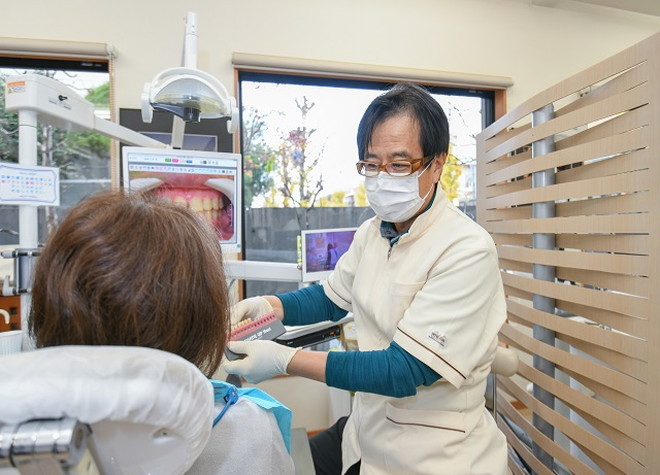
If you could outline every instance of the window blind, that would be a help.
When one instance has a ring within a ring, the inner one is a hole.
[[[404,81],[408,80],[429,85],[462,87],[466,88],[473,87],[493,89],[505,89],[513,85],[513,80],[509,77],[435,70],[396,67],[379,65],[321,60],[281,56],[265,55],[237,52],[232,54],[232,63],[236,68],[253,71],[309,75],[318,75],[357,79],[395,81]]]
[[[0,37],[0,55],[25,57],[25,56],[49,58],[52,59],[65,59],[78,58],[83,59],[110,60],[116,55],[113,46],[103,43],[85,42],[54,40],[37,39],[4,37]]]

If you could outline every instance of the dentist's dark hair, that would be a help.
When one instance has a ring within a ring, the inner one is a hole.
[[[220,365],[229,329],[229,301],[220,248],[217,237],[206,222],[193,211],[147,194],[128,194],[112,191],[91,196],[75,206],[48,240],[35,268],[29,329],[38,347],[61,345],[111,345],[152,347],[180,355],[200,368],[207,376],[211,376]]]
[[[389,118],[399,115],[409,115],[419,126],[419,142],[425,159],[424,166],[433,159],[449,151],[449,127],[447,118],[441,106],[430,94],[427,90],[418,85],[410,83],[400,83],[374,99],[365,111],[358,127],[357,141],[359,160],[364,160],[375,128]]]

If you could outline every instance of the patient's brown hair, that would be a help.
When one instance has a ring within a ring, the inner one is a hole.
[[[196,365],[208,376],[216,370],[222,357],[229,327],[229,302],[220,249],[217,238],[208,225],[193,211],[145,194],[126,195],[121,192],[104,192],[88,198],[73,208],[48,241],[35,269],[29,327],[38,347],[61,345],[124,345],[156,348],[180,355]]]

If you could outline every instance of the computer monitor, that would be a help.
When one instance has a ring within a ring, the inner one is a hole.
[[[302,281],[307,282],[325,280],[332,273],[339,258],[347,251],[351,244],[357,228],[338,228],[336,229],[328,229],[306,230],[301,232]]]
[[[122,172],[124,189],[131,193],[140,190],[155,193],[166,199],[190,208],[199,213],[210,223],[217,234],[224,253],[238,253],[241,249],[240,199],[241,195],[241,158],[239,154],[217,152],[165,149],[125,146],[122,150]]]

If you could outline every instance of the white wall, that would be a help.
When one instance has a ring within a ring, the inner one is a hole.
[[[334,0],[281,0],[274,2],[263,0],[114,0],[110,1],[86,0],[25,0],[9,3],[2,8],[0,36],[103,42],[113,45],[117,51],[116,69],[117,107],[138,107],[143,84],[163,69],[180,65],[185,12],[192,11],[199,15],[199,68],[216,76],[233,92],[232,52],[243,52],[503,76],[511,76],[515,83],[508,93],[509,109],[555,83],[660,31],[660,18],[562,0],[554,0],[551,7],[533,5],[531,0]]]

